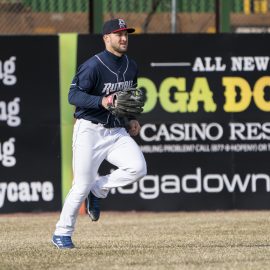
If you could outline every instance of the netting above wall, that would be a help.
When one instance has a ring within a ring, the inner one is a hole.
[[[210,33],[215,32],[216,24],[216,0],[174,0],[142,0],[100,0],[102,3],[102,19],[105,20],[118,17],[126,19],[129,25],[135,27],[138,33],[169,33],[174,31],[178,33]],[[88,33],[90,28],[90,17],[95,12],[89,10],[89,0],[0,0],[0,34],[52,34],[62,32],[67,32]],[[270,23],[269,8],[270,10],[270,0],[227,0],[231,2],[231,9],[230,22],[232,31],[236,32],[261,31],[268,31]]]
[[[148,1],[138,0],[122,1],[106,0],[104,3],[104,15],[105,19],[121,17],[125,18],[128,22],[134,26],[139,33],[171,33],[173,28],[172,22],[173,10],[173,0],[152,0]],[[215,26],[215,0],[205,0],[201,1],[195,0],[177,0],[175,7],[176,12],[175,17],[175,32],[203,32],[212,31]]]
[[[89,25],[89,14],[88,0],[20,0],[22,1],[14,0],[0,0],[0,34],[52,34],[62,32],[69,32],[88,33]]]

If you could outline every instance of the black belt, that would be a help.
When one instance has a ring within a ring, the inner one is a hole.
[[[101,124],[101,123],[94,121],[90,120],[91,123],[96,124]]]

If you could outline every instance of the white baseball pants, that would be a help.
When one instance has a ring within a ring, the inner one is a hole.
[[[73,171],[74,177],[72,187],[67,196],[61,213],[60,218],[56,225],[55,235],[60,235],[71,236],[74,230],[76,219],[81,205],[84,201],[91,190],[94,195],[100,198],[106,198],[111,188],[122,187],[130,184],[140,179],[145,176],[147,171],[144,157],[138,145],[129,135],[124,128],[114,128],[108,129],[99,124],[94,124],[89,121],[82,119],[78,119],[74,125],[73,138]],[[119,168],[105,176],[97,177],[99,168],[104,159]]]

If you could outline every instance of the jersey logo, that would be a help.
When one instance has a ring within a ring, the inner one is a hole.
[[[131,80],[129,81],[127,81],[115,83],[105,83],[104,85],[104,89],[103,87],[102,93],[105,93],[105,95],[109,95],[110,93],[115,92],[121,90],[125,90],[123,89],[129,88],[133,86],[133,81]]]

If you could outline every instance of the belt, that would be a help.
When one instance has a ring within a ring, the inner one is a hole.
[[[94,124],[101,124],[101,123],[94,121],[91,120],[90,122]],[[103,125],[103,124],[102,123],[102,125]]]
[[[117,126],[113,125],[110,123],[108,123],[104,124],[97,121],[89,120],[82,118],[83,119],[97,125],[101,125],[105,128],[109,128],[124,127],[122,126]]]
[[[112,126],[112,125],[108,123],[109,124],[103,124],[99,122],[90,120],[90,122],[97,125],[101,125],[105,128],[114,128],[117,126]]]

